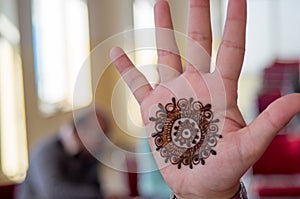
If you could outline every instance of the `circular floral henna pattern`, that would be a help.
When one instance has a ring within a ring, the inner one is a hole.
[[[152,135],[156,146],[156,150],[160,151],[160,155],[164,158],[166,163],[170,161],[172,164],[177,165],[178,169],[180,169],[182,164],[188,166],[192,169],[194,165],[198,165],[200,162],[203,166],[206,160],[211,154],[216,156],[216,152],[213,148],[217,143],[217,138],[222,138],[222,135],[218,134],[218,128],[217,124],[219,120],[213,118],[213,114],[210,104],[203,105],[200,101],[194,101],[193,98],[188,99],[180,99],[176,102],[176,98],[172,98],[172,103],[169,103],[164,106],[162,104],[158,104],[159,109],[156,113],[155,117],[149,117],[150,121],[155,122],[155,131]]]

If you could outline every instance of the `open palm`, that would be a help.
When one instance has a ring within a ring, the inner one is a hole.
[[[300,94],[293,94],[281,98],[273,103],[250,124],[246,125],[237,106],[237,92],[238,80],[243,62],[245,47],[246,9],[246,0],[230,0],[223,38],[218,53],[215,71],[210,72],[210,61],[212,36],[211,32],[209,0],[190,0],[189,19],[186,62],[183,72],[182,59],[178,52],[168,3],[164,0],[159,0],[155,7],[156,38],[158,53],[158,66],[160,77],[159,84],[152,88],[144,76],[137,70],[124,52],[119,48],[112,48],[111,56],[115,65],[132,91],[141,106],[143,120],[150,138],[150,144],[158,166],[166,182],[179,198],[231,198],[238,189],[241,177],[252,164],[260,157],[279,130],[296,114],[300,111]],[[294,104],[288,107],[287,104]]]

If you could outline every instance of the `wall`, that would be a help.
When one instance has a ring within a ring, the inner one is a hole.
[[[269,0],[259,1],[254,0],[248,2],[248,18],[247,41],[245,64],[241,81],[241,85],[247,84],[246,88],[240,87],[241,96],[240,98],[241,104],[249,104],[249,96],[244,91],[251,94],[253,102],[258,88],[259,78],[258,74],[274,57],[293,58],[299,58],[299,30],[299,16],[296,8],[299,7],[299,1],[291,0],[287,3],[282,0],[274,2]],[[72,115],[69,113],[60,113],[52,117],[43,117],[40,113],[37,106],[37,97],[34,79],[34,67],[32,47],[31,19],[30,10],[30,0],[17,0],[19,5],[22,53],[24,76],[26,111],[29,144],[30,148],[36,144],[38,140],[48,135],[62,123],[70,119]],[[88,0],[89,9],[91,49],[96,49],[97,45],[104,42],[113,35],[133,28],[132,9],[133,0]],[[107,112],[111,112],[112,100],[112,95],[120,78],[113,65],[105,65],[101,64],[110,62],[109,55],[109,47],[104,55],[99,57],[91,56],[94,94],[95,94],[95,104],[105,108]],[[180,32],[186,33],[188,1],[176,0],[171,0],[170,4],[174,22],[175,29]],[[119,120],[112,131],[117,132],[112,138],[118,142],[121,140],[128,140],[118,125],[126,125],[126,116],[125,111],[120,111],[117,117],[122,119],[116,119],[110,114],[111,120]],[[120,92],[119,99],[114,105],[122,110],[128,106],[121,98],[127,94]],[[0,0],[0,9],[6,8],[7,11],[14,8],[15,4],[5,4],[4,0]],[[128,38],[128,42],[121,43],[122,46],[132,47],[132,38]],[[214,8],[223,6],[226,4],[219,5],[217,0],[211,1]],[[220,16],[217,27],[212,26],[214,31],[220,26],[220,20],[224,20],[224,16]],[[99,71],[105,69],[105,75],[99,80]],[[245,107],[243,111],[245,113],[253,109],[253,106]],[[221,31],[215,37],[219,41]],[[125,91],[126,86],[122,85]]]
[[[24,77],[25,97],[25,104],[27,123],[27,130],[29,150],[39,142],[39,140],[51,134],[63,123],[69,120],[73,116],[69,113],[59,113],[52,117],[46,117],[39,111],[38,106],[38,99],[36,89],[34,71],[33,48],[32,40],[31,7],[31,0],[18,0],[19,14],[20,27],[21,37],[21,44],[22,60]]]
[[[17,4],[16,0],[0,0],[0,13],[2,13],[7,16],[14,25],[18,26],[18,19],[17,15],[18,16],[16,12],[17,10]]]
[[[38,104],[34,73],[33,47],[32,42],[31,17],[31,0],[18,0],[19,8],[19,14],[21,37],[21,45],[24,76],[25,98],[27,125],[29,148],[31,149],[38,141],[46,136],[48,136],[63,123],[72,118],[72,113],[59,113],[51,117],[46,117],[41,114],[38,108]],[[132,0],[126,0],[122,1],[116,0],[90,0],[88,1],[90,20],[90,31],[91,49],[94,49],[98,44],[114,34],[132,28]],[[119,77],[113,66],[109,66],[105,76],[106,80],[100,85],[106,84],[104,91],[101,88],[101,94],[97,94],[98,80],[97,75],[102,66],[98,64],[100,60],[91,59],[92,63],[93,86],[96,90],[95,91],[96,106],[100,105],[109,111],[110,103],[110,97],[112,92],[113,86]],[[100,95],[102,97],[96,97]],[[104,58],[108,59],[109,57]]]
[[[103,1],[93,0],[88,0],[90,24],[90,37],[92,53],[91,58],[92,67],[93,85],[95,97],[95,105],[103,108],[109,116],[112,126],[111,133],[112,131],[112,140],[119,145],[123,145],[123,147],[131,146],[129,137],[121,130],[120,126],[126,126],[126,110],[127,104],[124,100],[126,86],[122,83],[123,88],[118,93],[118,98],[113,100],[113,94],[120,79],[120,75],[112,64],[109,55],[110,48],[115,45],[119,45],[122,47],[132,47],[133,44],[131,35],[127,38],[121,39],[120,43],[111,37],[116,34],[133,29],[132,6],[132,0],[125,0],[121,1],[117,0],[107,0]],[[118,110],[116,115],[112,115],[112,107],[116,110]],[[105,72],[101,75],[101,71]]]

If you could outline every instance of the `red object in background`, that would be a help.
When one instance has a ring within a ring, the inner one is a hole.
[[[131,159],[127,159],[126,161],[127,167],[129,171],[127,174],[128,174],[128,178],[129,192],[129,196],[131,197],[135,197],[139,196],[138,189],[138,182],[137,167],[137,163],[135,159],[133,158]]]
[[[257,101],[258,99],[258,109],[260,113],[265,109],[266,109],[268,105],[272,103],[274,101],[282,96],[281,93],[277,92],[272,92],[274,93],[263,93],[259,95]]]
[[[258,190],[258,194],[261,196],[279,196],[300,196],[300,187],[289,187],[285,188],[262,188]]]
[[[262,156],[253,166],[254,182],[254,188],[258,195],[260,196],[272,198],[275,196],[300,196],[300,179],[294,179],[295,174],[300,177],[300,136],[292,138],[289,134],[286,134],[276,136],[276,137]],[[284,61],[276,60],[272,65],[264,69],[263,74],[263,84],[257,100],[258,108],[259,112],[262,112],[271,103],[282,96],[291,93],[296,92],[300,90],[299,79],[299,61]],[[255,179],[259,179],[256,182]]]
[[[14,197],[14,193],[15,185],[13,184],[11,185],[4,185],[0,186],[0,198],[3,199],[13,199]]]
[[[272,102],[280,97],[289,93],[295,92],[300,88],[299,81],[299,61],[284,61],[276,60],[272,65],[264,69],[263,74],[263,81],[261,90],[258,96],[258,107],[260,113]]]
[[[268,180],[268,174],[273,176],[272,180],[281,181],[281,175],[292,175],[296,174],[300,175],[300,140],[299,136],[294,138],[287,134],[277,135],[273,141],[259,160],[254,164],[253,169],[253,175],[265,175],[264,178]],[[266,183],[265,186],[261,185],[255,189],[260,196],[268,197],[281,196],[300,196],[300,186],[289,186],[273,187]],[[278,179],[274,179],[274,175],[278,175]],[[282,181],[283,186],[285,181]]]
[[[253,174],[267,174],[265,175],[272,174],[300,174],[300,138],[291,138],[291,136],[287,134],[277,135],[273,141],[267,149],[261,158],[254,164],[253,169]]]

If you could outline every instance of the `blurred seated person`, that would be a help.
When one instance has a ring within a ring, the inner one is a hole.
[[[99,125],[100,125],[103,132],[107,132],[108,128],[107,121],[102,113],[98,111],[89,111],[82,114],[72,122],[69,124],[61,127],[54,137],[44,140],[33,152],[30,159],[30,164],[26,179],[16,190],[16,198],[19,199],[99,199],[103,198],[100,183],[98,179],[98,161],[85,147],[89,145],[88,150],[93,145],[101,145],[100,132],[95,132],[100,130]]]

